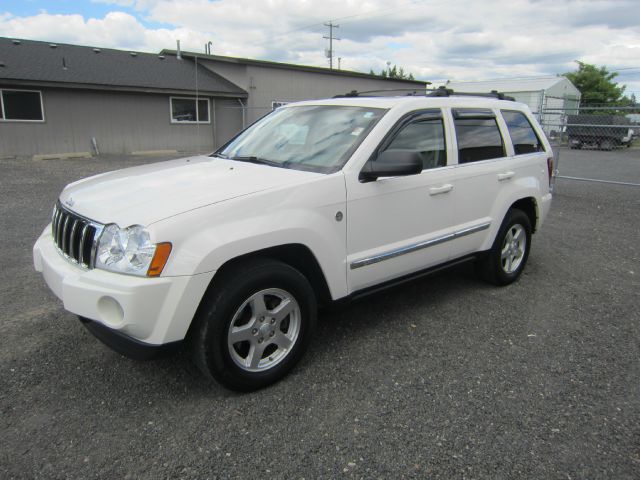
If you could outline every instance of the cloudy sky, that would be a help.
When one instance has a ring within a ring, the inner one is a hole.
[[[212,41],[212,53],[319,66],[328,65],[324,52],[328,28],[322,24],[330,20],[341,26],[333,34],[342,39],[334,43],[335,57],[341,57],[341,68],[358,71],[381,70],[388,62],[402,66],[418,78],[431,81],[464,80],[550,75],[575,69],[574,59],[602,65],[619,72],[618,81],[640,97],[640,2],[636,0],[507,0],[211,0],[3,0],[0,4],[0,36],[157,52],[164,48],[175,48],[176,39],[180,39],[184,50],[203,52],[205,43]]]

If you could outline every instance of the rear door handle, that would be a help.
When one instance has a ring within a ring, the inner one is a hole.
[[[452,190],[454,185],[450,184],[444,184],[438,187],[433,187],[429,188],[429,194],[432,195],[436,195],[446,193]]]
[[[499,181],[503,181],[511,179],[515,174],[515,172],[513,171],[508,171],[506,172],[500,173],[497,175]]]

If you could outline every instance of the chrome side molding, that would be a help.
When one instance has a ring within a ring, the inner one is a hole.
[[[352,270],[377,263],[403,255],[440,244],[465,236],[485,230],[490,227],[491,222],[487,222],[470,227],[445,235],[428,240],[412,244],[373,256],[354,261],[349,265]]]

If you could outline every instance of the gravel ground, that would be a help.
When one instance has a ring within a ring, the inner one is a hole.
[[[284,381],[262,391],[241,396],[204,380],[184,354],[143,364],[121,357],[97,342],[48,290],[32,266],[31,247],[50,217],[52,205],[63,185],[77,178],[158,158],[109,158],[57,161],[0,160],[0,265],[3,277],[0,294],[0,478],[399,478],[487,478],[636,479],[640,477],[639,250],[640,188],[559,179],[549,220],[535,237],[528,267],[518,283],[501,289],[478,282],[467,266],[359,302],[339,311],[321,313],[317,337],[304,361]],[[562,151],[562,174],[624,180],[640,172],[640,151]]]

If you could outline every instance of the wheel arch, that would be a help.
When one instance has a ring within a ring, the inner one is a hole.
[[[539,218],[538,208],[538,204],[534,197],[526,197],[518,200],[512,203],[509,209],[518,209],[522,211],[526,214],[530,221],[532,229],[533,234],[537,229]]]
[[[308,280],[316,293],[319,304],[331,303],[332,299],[328,283],[320,264],[311,250],[305,245],[298,243],[289,243],[270,247],[246,253],[233,258],[229,259],[222,264],[213,277],[207,290],[211,289],[222,276],[236,265],[242,262],[247,262],[254,258],[268,258],[280,261],[287,264],[301,272]]]
[[[193,319],[197,317],[207,298],[219,280],[228,272],[241,263],[250,261],[259,258],[268,258],[285,263],[296,269],[307,278],[316,294],[318,305],[327,305],[332,302],[332,298],[328,283],[320,265],[312,251],[305,245],[298,243],[291,243],[266,248],[246,253],[225,261],[215,273],[201,299],[187,331],[186,338],[190,338],[195,323]]]

